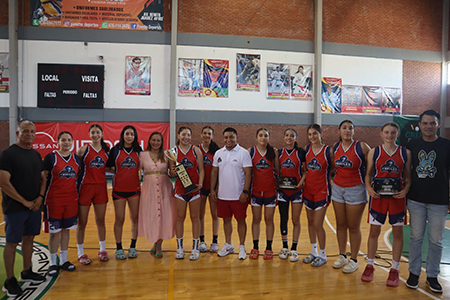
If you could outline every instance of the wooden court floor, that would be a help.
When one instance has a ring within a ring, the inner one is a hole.
[[[163,243],[163,259],[157,259],[149,253],[152,245],[142,237],[138,239],[137,247],[139,255],[136,259],[116,260],[114,255],[115,245],[113,233],[114,211],[113,205],[109,201],[107,211],[107,248],[110,258],[109,262],[101,262],[97,259],[98,241],[93,211],[91,208],[86,236],[85,251],[93,261],[91,265],[85,266],[78,265],[75,232],[72,232],[68,257],[78,268],[73,273],[64,272],[59,275],[56,282],[43,299],[218,299],[401,299],[450,299],[450,278],[439,278],[445,292],[441,295],[432,293],[425,284],[426,275],[423,271],[418,290],[408,289],[404,283],[408,276],[408,265],[405,261],[400,264],[400,274],[402,281],[397,288],[388,287],[385,283],[388,275],[390,260],[389,226],[383,226],[379,241],[379,255],[373,281],[369,283],[362,282],[360,278],[366,264],[365,254],[369,227],[364,216],[361,227],[363,238],[358,270],[351,274],[344,274],[339,270],[333,269],[332,265],[338,252],[335,231],[334,211],[331,205],[328,209],[325,227],[327,235],[327,247],[328,261],[324,266],[317,268],[298,262],[293,263],[275,256],[271,261],[262,260],[262,256],[257,260],[238,260],[238,255],[234,254],[221,258],[214,253],[201,254],[199,261],[189,261],[188,256],[192,243],[190,220],[186,219],[184,243],[187,256],[184,260],[175,260],[174,256],[176,248],[175,239]],[[301,218],[301,232],[298,250],[301,258],[311,252],[307,230],[306,212],[302,211]],[[275,214],[275,233],[273,249],[276,255],[282,247],[279,227],[279,215],[277,210]],[[251,210],[249,206],[247,221],[248,229],[246,243],[247,253],[252,249],[251,229]],[[127,218],[124,228],[123,242],[124,248],[128,248],[130,239],[130,222]],[[209,247],[212,238],[211,219],[207,213],[206,220],[205,237]],[[265,227],[262,222],[260,242],[261,250],[265,247]],[[48,235],[43,232],[35,241],[48,245]],[[237,249],[239,243],[234,221],[233,243]],[[219,232],[219,246],[222,247],[224,242],[222,223]],[[4,226],[0,226],[0,235],[4,235]],[[288,226],[292,232],[292,224]]]

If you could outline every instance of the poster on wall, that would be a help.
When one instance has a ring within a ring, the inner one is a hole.
[[[0,92],[7,93],[9,92],[9,71],[8,62],[9,54],[7,53],[0,53]]]
[[[229,60],[205,59],[203,63],[203,97],[215,97],[228,98],[229,67]]]
[[[308,65],[290,64],[290,79],[291,93],[290,98],[296,100],[312,100],[312,65]]]
[[[383,88],[382,93],[383,102],[382,103],[382,112],[390,114],[399,115],[401,110],[401,89],[399,88]]]
[[[151,57],[143,56],[126,56],[125,61],[125,95],[151,95]]]
[[[289,64],[267,63],[267,99],[289,99],[290,92],[289,83]]]
[[[342,87],[342,103],[341,112],[344,113],[362,113],[362,86],[344,85]]]
[[[260,54],[239,54],[239,52],[236,56],[237,69],[236,80],[236,90],[241,91],[253,91],[260,92]]]
[[[382,91],[381,93],[382,88],[380,87],[367,86],[363,86],[363,94],[362,101],[363,99],[362,107],[362,111],[365,113],[382,113],[382,108],[381,110],[382,102]]]
[[[51,108],[103,108],[104,96],[104,65],[87,65],[65,64],[38,64],[38,107]]]
[[[327,113],[341,113],[341,97],[342,83],[342,79],[338,78],[324,77],[322,78],[321,99],[321,108],[322,112]]]
[[[180,58],[178,61],[178,96],[187,96],[202,97],[203,93],[203,60],[199,59],[184,59]]]
[[[163,31],[164,7],[164,0],[116,0],[112,1],[86,0],[66,1],[52,1],[31,0],[31,26],[44,27],[77,28],[102,29],[129,30],[138,31]]]

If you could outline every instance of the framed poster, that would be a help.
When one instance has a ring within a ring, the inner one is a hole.
[[[290,78],[289,73],[289,64],[267,63],[267,98],[272,99],[289,99],[290,92],[289,83]]]
[[[323,113],[341,113],[341,97],[342,83],[342,79],[338,78],[324,77],[322,79],[321,109]]]
[[[239,52],[236,56],[237,71],[236,78],[236,90],[241,91],[253,91],[260,92],[260,54],[239,54]]]
[[[291,91],[290,98],[296,100],[312,100],[312,65],[308,65],[290,64],[290,81]]]
[[[180,58],[178,61],[178,96],[187,96],[202,97],[203,91],[203,59],[186,59]]]
[[[147,56],[126,56],[125,62],[126,66],[125,79],[125,95],[151,95],[151,58]]]

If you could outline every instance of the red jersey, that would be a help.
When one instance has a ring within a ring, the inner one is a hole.
[[[177,157],[177,162],[183,165],[188,173],[194,185],[199,184],[199,177],[197,157],[194,150],[194,146],[191,145],[188,151],[184,153],[180,150],[179,146],[176,147]],[[185,191],[183,186],[179,178],[177,177],[175,185],[175,193],[180,195],[184,195]],[[188,195],[194,195],[200,192],[196,191]]]
[[[203,189],[207,191],[210,190],[210,179],[212,167],[213,157],[214,155],[204,149],[202,144],[198,146],[202,153],[203,157],[204,169],[205,175],[203,185]]]
[[[49,153],[44,160],[45,162],[50,161],[51,165],[47,178],[47,185],[45,203],[47,205],[51,203],[58,202],[58,204],[69,204],[78,201],[78,195],[76,183],[77,183],[77,177],[80,167],[80,160],[75,154],[71,153],[67,161],[59,152],[55,151],[54,153]]]
[[[325,198],[331,194],[331,164],[330,147],[326,145],[323,145],[320,151],[316,154],[314,152],[311,145],[306,146],[306,162],[307,172],[305,181],[304,192],[311,195],[318,195],[320,192]]]
[[[341,187],[351,187],[359,185],[364,183],[365,172],[366,168],[365,157],[361,147],[361,143],[358,141],[353,141],[347,150],[343,150],[342,142],[338,142],[334,147],[335,162],[336,174],[334,178],[334,183]]]
[[[108,159],[108,155],[103,148],[98,151],[89,144],[86,149],[86,150],[81,159],[82,163],[81,172],[79,178],[79,184],[106,184],[106,176],[105,169],[106,163]]]
[[[278,150],[279,159],[280,165],[280,176],[287,177],[295,177],[298,184],[302,176],[302,171],[301,167],[305,159],[305,157],[303,149],[292,149],[292,151],[289,155],[289,152],[284,148]],[[296,190],[283,190],[283,193],[290,196],[302,189],[300,188]]]
[[[256,196],[262,195],[266,193],[269,195],[276,194],[276,183],[274,173],[274,162],[266,159],[266,152],[263,156],[255,146],[250,149],[250,155],[252,159],[252,171],[253,175],[252,186],[252,194]]]
[[[374,178],[400,178],[403,180],[404,169],[404,165],[407,160],[407,153],[406,148],[399,146],[397,148],[391,156],[386,151],[383,146],[377,146],[374,150],[373,158],[374,164]]]
[[[126,149],[119,149],[117,145],[113,148],[112,152],[114,163],[115,170],[115,174],[113,184],[113,190],[119,192],[135,192],[140,191],[140,184],[138,171],[139,165],[139,154],[132,149],[128,153]]]

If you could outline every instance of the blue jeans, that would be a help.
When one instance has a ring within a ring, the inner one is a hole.
[[[437,277],[440,272],[440,264],[443,246],[442,246],[444,230],[445,230],[445,222],[448,210],[448,205],[444,205],[428,204],[415,201],[408,199],[407,206],[410,213],[410,232],[409,255],[409,271],[413,274],[419,276],[421,272],[422,260],[422,247],[426,226],[428,221],[428,244],[429,242],[426,264],[426,269],[427,277],[437,278]]]

